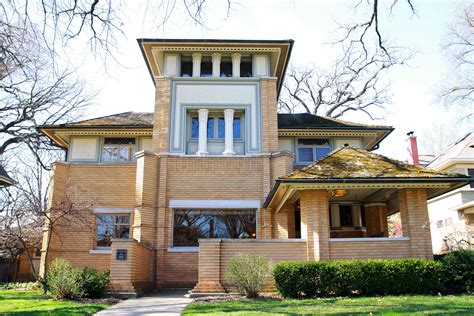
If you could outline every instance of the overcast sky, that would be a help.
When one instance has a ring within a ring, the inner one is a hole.
[[[185,21],[184,15],[177,11],[162,29],[151,27],[159,23],[160,18],[152,8],[136,7],[126,7],[127,17],[123,27],[126,38],[118,38],[114,56],[120,64],[109,62],[106,72],[101,59],[85,58],[89,52],[77,50],[69,55],[71,63],[80,65],[80,75],[99,93],[94,106],[87,116],[92,117],[128,111],[153,111],[154,88],[137,43],[136,38],[206,38],[229,39],[295,39],[291,62],[298,65],[315,65],[322,67],[331,63],[334,57],[334,48],[328,43],[334,40],[338,22],[349,23],[364,13],[361,9],[355,11],[352,6],[357,0],[338,1],[240,0],[234,5],[229,18],[225,18],[225,1],[213,1],[206,13],[209,29],[204,29]],[[413,130],[418,136],[424,153],[430,150],[430,143],[435,139],[443,137],[453,138],[469,130],[467,124],[453,129],[452,125],[460,114],[458,110],[448,109],[436,103],[436,93],[442,80],[449,74],[447,60],[442,52],[441,46],[446,37],[448,25],[455,20],[459,3],[455,1],[439,1],[415,0],[417,14],[413,16],[402,0],[389,17],[384,9],[382,31],[393,44],[406,47],[417,52],[410,65],[391,70],[389,77],[393,102],[389,107],[389,112],[383,121],[372,121],[366,117],[354,116],[342,117],[347,120],[351,119],[359,122],[392,125],[397,129],[382,143],[379,152],[404,160],[407,156],[405,143],[406,133]]]

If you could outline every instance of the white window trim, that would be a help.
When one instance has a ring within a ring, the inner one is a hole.
[[[112,252],[112,250],[110,249],[93,249],[89,250],[89,253],[92,254],[111,254]]]
[[[199,247],[169,247],[167,250],[167,252],[176,253],[194,253],[199,252]]]
[[[93,208],[92,212],[94,213],[92,214],[130,214],[134,212],[134,209],[132,208]]]
[[[223,209],[240,209],[238,208],[247,209],[256,209],[261,208],[261,204],[260,200],[169,200],[169,208],[192,208]]]

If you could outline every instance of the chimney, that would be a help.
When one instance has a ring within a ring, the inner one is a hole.
[[[407,149],[409,154],[409,158],[408,159],[409,163],[416,165],[419,165],[419,157],[417,143],[417,139],[413,131],[411,131],[407,133],[408,138],[407,141]]]

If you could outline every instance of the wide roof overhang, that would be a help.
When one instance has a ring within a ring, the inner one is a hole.
[[[430,199],[469,184],[470,182],[474,182],[474,178],[462,177],[444,177],[442,178],[350,178],[306,179],[276,179],[269,194],[265,199],[263,207],[272,209],[278,212],[281,207],[289,200],[294,200],[302,190],[321,189],[329,190],[344,189],[350,190],[353,189],[364,189],[393,190],[421,188],[426,190],[428,199]]]

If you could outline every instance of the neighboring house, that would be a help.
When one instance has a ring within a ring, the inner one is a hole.
[[[272,260],[315,260],[361,258],[399,258],[404,257],[433,258],[426,200],[468,183],[468,177],[431,171],[371,153],[393,129],[387,126],[365,125],[324,118],[309,114],[277,114],[277,100],[294,41],[140,39],[139,44],[156,89],[154,113],[123,113],[74,123],[42,127],[41,131],[54,142],[67,150],[67,160],[53,163],[54,174],[49,205],[53,209],[69,203],[92,205],[81,212],[93,227],[72,224],[56,227],[51,237],[48,262],[58,256],[70,260],[74,266],[110,270],[112,291],[134,293],[157,287],[193,287],[195,292],[220,292],[226,287],[224,272],[229,258],[240,253],[265,255]],[[403,223],[403,237],[388,239],[387,214],[400,212]],[[293,171],[310,164],[300,171]]]
[[[0,165],[0,187],[4,187],[12,185],[14,182],[14,181],[8,174],[4,168]]]
[[[474,183],[467,185],[445,194],[432,199],[428,201],[428,205],[431,225],[433,249],[433,253],[442,253],[456,248],[460,246],[465,247],[469,245],[474,246]],[[443,171],[454,172],[467,175],[474,178],[474,133],[469,133],[459,140],[450,146],[443,152],[434,158],[427,167],[439,171]]]

